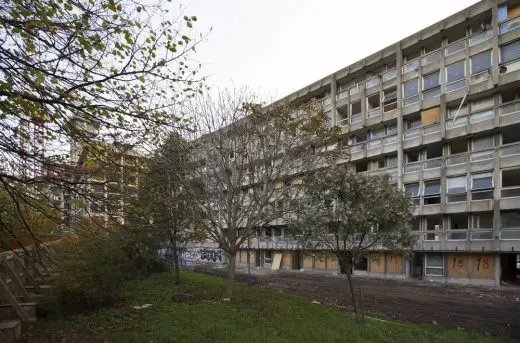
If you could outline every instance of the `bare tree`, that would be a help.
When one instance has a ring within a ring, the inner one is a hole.
[[[0,185],[15,202],[25,202],[35,211],[45,212],[44,208],[32,205],[44,199],[51,205],[46,187],[50,185],[60,190],[72,199],[87,198],[85,192],[87,179],[78,175],[78,159],[86,148],[97,158],[105,161],[105,166],[115,166],[118,160],[111,160],[97,146],[98,142],[112,143],[116,142],[141,146],[152,141],[158,131],[178,125],[180,118],[172,115],[169,107],[199,92],[202,78],[197,75],[198,67],[191,58],[196,46],[204,37],[195,37],[192,28],[198,18],[183,15],[181,10],[169,14],[164,1],[145,1],[81,0],[77,1],[29,0],[6,0],[0,7]],[[13,235],[0,213],[0,234]],[[26,234],[32,234],[31,226],[25,225]]]
[[[290,202],[297,201],[302,176],[305,170],[313,169],[325,162],[321,155],[326,150],[326,143],[334,142],[336,130],[327,127],[327,117],[323,110],[312,102],[296,105],[280,103],[264,107],[257,103],[255,97],[242,90],[234,92],[226,91],[222,92],[215,97],[200,98],[195,107],[191,108],[189,114],[195,118],[197,126],[195,132],[200,135],[190,141],[193,152],[190,157],[193,168],[192,173],[193,177],[191,189],[194,184],[203,196],[198,203],[201,215],[205,219],[207,235],[219,244],[229,259],[227,274],[228,280],[227,296],[231,297],[235,278],[235,258],[238,248],[258,229],[283,222]]]
[[[370,251],[374,249],[380,249],[409,252],[414,242],[410,227],[410,222],[412,217],[413,203],[411,197],[391,184],[387,176],[371,176],[355,172],[354,168],[348,163],[341,164],[331,163],[329,167],[307,175],[303,186],[305,198],[309,200],[309,205],[301,209],[296,219],[292,221],[291,226],[294,235],[304,242],[333,252],[338,259],[341,273],[346,274],[355,312],[357,313],[357,307],[351,275],[355,261],[365,256]]]

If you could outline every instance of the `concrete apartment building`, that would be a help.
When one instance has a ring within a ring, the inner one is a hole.
[[[354,274],[398,278],[413,278],[475,284],[495,285],[516,280],[520,253],[520,1],[484,0],[306,87],[286,97],[287,101],[302,102],[314,99],[320,102],[330,119],[330,124],[341,127],[342,137],[351,147],[351,158],[358,172],[390,175],[396,186],[411,193],[415,200],[414,230],[418,239],[410,258],[375,250],[355,266]],[[338,262],[333,254],[300,246],[281,226],[263,230],[250,241],[251,264],[261,267],[338,271]],[[238,263],[248,263],[245,243],[237,258]]]

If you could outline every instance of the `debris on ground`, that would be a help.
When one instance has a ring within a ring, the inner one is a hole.
[[[144,304],[140,306],[134,306],[133,308],[137,310],[145,309],[152,306],[152,304]]]

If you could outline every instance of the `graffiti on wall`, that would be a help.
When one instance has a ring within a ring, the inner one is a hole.
[[[207,248],[203,247],[201,248],[192,248],[188,249],[183,253],[183,257],[186,262],[191,263],[219,263],[223,262],[223,253],[221,249],[211,248]]]

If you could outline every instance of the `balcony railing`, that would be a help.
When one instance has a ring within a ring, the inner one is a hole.
[[[421,60],[422,67],[423,66],[436,62],[438,62],[441,58],[441,51],[439,50],[424,56]]]
[[[397,143],[397,135],[392,135],[383,138],[383,144],[385,145],[389,145]]]
[[[474,240],[492,240],[494,237],[492,228],[487,230],[472,230],[470,234],[471,239]]]
[[[516,197],[520,197],[520,186],[513,186],[509,187],[502,187],[501,192],[501,197],[504,198]]]
[[[374,139],[376,140],[371,140],[367,142],[367,149],[371,149],[379,147],[382,145],[382,139]]]
[[[493,119],[494,117],[494,110],[492,109],[487,109],[489,110],[480,111],[482,112],[473,113],[469,116],[469,120],[471,124],[477,123],[480,122],[487,120]]]
[[[382,74],[381,77],[382,81],[385,82],[396,78],[397,76],[397,70],[395,69],[390,71],[389,71]]]
[[[371,109],[367,111],[367,118],[371,118],[376,117],[380,115],[381,115],[381,108],[379,107],[377,108]]]
[[[342,118],[344,119],[339,119],[337,122],[337,126],[343,127],[348,125],[348,118]]]
[[[371,87],[373,87],[379,84],[380,82],[380,81],[379,77],[375,77],[366,81],[365,86],[367,89]]]
[[[363,151],[365,144],[365,142],[361,142],[363,143],[358,143],[354,145],[353,144],[350,148],[351,153],[353,153]]]
[[[409,163],[404,165],[403,168],[403,172],[406,173],[411,173],[420,171],[422,166],[421,162],[412,162],[414,163]]]
[[[457,154],[449,156],[446,159],[446,164],[447,166],[463,164],[467,163],[468,157],[467,153],[460,153],[462,154]]]
[[[420,64],[419,58],[406,64],[402,67],[402,74],[404,74],[416,69],[419,68]]]
[[[520,155],[520,142],[516,142],[518,143],[507,144],[509,145],[504,145],[500,147],[499,153],[501,157],[507,156]]]
[[[488,40],[492,38],[493,34],[493,32],[492,30],[488,30],[474,35],[469,38],[469,46],[473,46],[477,44],[481,43]]]
[[[423,168],[424,170],[440,168],[442,167],[443,158],[441,156],[440,158],[430,159],[423,162]]]
[[[470,161],[473,162],[487,160],[493,159],[494,157],[494,149],[490,149],[488,150],[480,151],[476,152],[472,152],[470,155]]]
[[[339,91],[336,95],[336,100],[340,100],[344,98],[347,98],[349,93],[349,90],[347,89],[346,89]]]
[[[517,101],[509,103],[500,106],[500,116],[504,116],[520,112],[520,101]]]
[[[516,17],[504,23],[500,24],[499,29],[499,34],[503,34],[507,32],[511,31],[520,27],[520,17]]]
[[[403,134],[403,139],[405,140],[409,140],[415,138],[420,137],[421,133],[421,128],[415,128],[405,131]]]
[[[422,127],[423,133],[425,135],[427,135],[435,133],[440,132],[440,125],[439,123],[435,123],[427,126]]]
[[[352,95],[360,92],[361,88],[360,90],[359,84],[356,84],[355,86],[349,89],[349,94]]]
[[[351,123],[355,123],[360,122],[362,118],[361,113],[353,115],[352,115],[350,119],[351,119],[350,121]]]
[[[446,238],[451,241],[454,240],[467,240],[468,235],[468,231],[466,230],[459,229],[457,230],[450,230],[446,232]]]
[[[445,48],[445,56],[448,56],[453,54],[464,49],[466,46],[466,39],[459,41]]]
[[[510,239],[515,240],[519,240],[520,238],[520,229],[518,228],[516,229],[502,229],[500,233],[500,238],[503,240],[508,240]]]
[[[331,98],[330,96],[322,99],[321,100],[321,105],[323,106],[327,106],[331,104]]]

